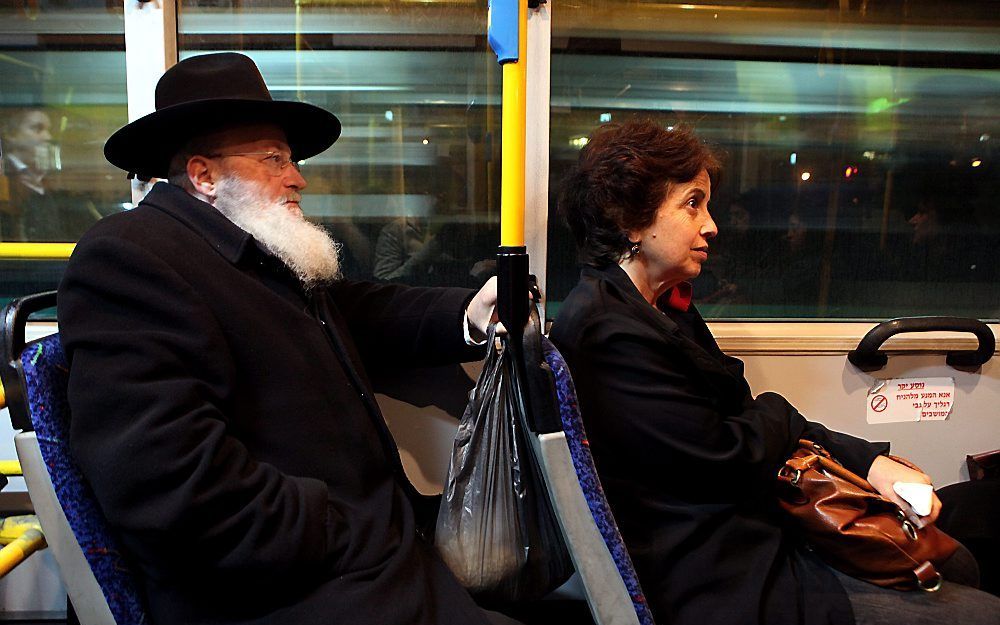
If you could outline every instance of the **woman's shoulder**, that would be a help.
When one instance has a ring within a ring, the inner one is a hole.
[[[550,331],[550,337],[557,346],[579,341],[593,329],[607,329],[639,323],[628,294],[617,281],[611,270],[584,268],[580,280],[563,301]]]
[[[584,268],[581,273],[580,280],[563,301],[559,309],[558,321],[580,316],[585,313],[589,315],[615,308],[620,304],[621,300],[616,288],[600,271],[589,268]]]

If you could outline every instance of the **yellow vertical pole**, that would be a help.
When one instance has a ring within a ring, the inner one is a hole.
[[[524,225],[525,195],[525,147],[526,143],[525,126],[526,107],[527,13],[527,0],[519,0],[518,22],[518,61],[502,64],[502,82],[503,86],[501,131],[502,141],[501,186],[501,246],[512,247],[521,247],[525,245]]]

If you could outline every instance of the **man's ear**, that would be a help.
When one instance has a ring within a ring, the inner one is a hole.
[[[196,155],[191,157],[187,163],[186,172],[195,192],[207,198],[214,199],[216,195],[215,187],[217,179],[217,174],[215,164],[209,159],[203,156]]]

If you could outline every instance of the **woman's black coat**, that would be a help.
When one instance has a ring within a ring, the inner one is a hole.
[[[563,303],[550,335],[566,359],[578,391],[580,408],[601,480],[657,622],[673,625],[823,623],[850,623],[854,620],[846,596],[833,575],[804,552],[782,525],[772,488],[776,471],[802,437],[823,443],[850,469],[865,476],[874,458],[889,448],[829,430],[807,420],[781,396],[768,392],[752,398],[740,360],[723,355],[694,306],[685,312],[668,307],[669,292],[659,301],[661,312],[647,303],[622,269],[615,265],[603,270],[584,268],[580,282]]]
[[[415,529],[414,491],[402,473],[398,453],[374,400],[365,368],[418,366],[476,358],[478,352],[463,343],[462,318],[471,292],[463,289],[423,289],[342,281],[307,294],[287,269],[217,211],[177,187],[160,182],[136,209],[103,220],[79,241],[59,291],[60,336],[70,362],[71,447],[108,520],[121,537],[138,571],[154,624],[275,624],[466,625],[486,622],[482,613]]]

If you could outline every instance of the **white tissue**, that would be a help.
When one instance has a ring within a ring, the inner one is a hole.
[[[919,483],[895,482],[893,486],[894,491],[904,500],[909,503],[915,513],[921,516],[925,516],[931,513],[932,507],[932,498],[933,486],[928,484]]]

